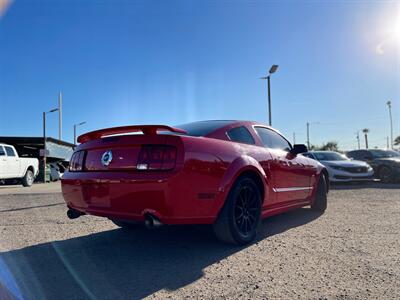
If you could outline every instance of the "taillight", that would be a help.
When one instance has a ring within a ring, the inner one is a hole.
[[[83,151],[78,151],[73,154],[70,161],[69,170],[72,171],[82,171],[83,167],[83,163],[85,152]]]
[[[176,148],[172,146],[162,145],[143,145],[141,148],[136,166],[137,170],[169,170],[175,168],[176,158],[176,152],[177,154]]]

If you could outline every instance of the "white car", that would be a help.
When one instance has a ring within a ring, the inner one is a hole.
[[[332,182],[340,182],[363,181],[372,181],[374,173],[373,168],[365,162],[350,159],[344,155],[337,152],[331,151],[311,151],[303,154],[302,155],[316,160],[325,166],[329,174],[329,180]]]
[[[39,171],[39,161],[35,158],[31,158],[19,157],[17,152],[13,146],[5,144],[0,144],[0,180],[15,179],[21,179],[23,186],[27,187],[32,185]]]

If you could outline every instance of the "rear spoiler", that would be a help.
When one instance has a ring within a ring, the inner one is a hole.
[[[131,126],[125,126],[102,129],[90,132],[79,136],[77,142],[82,143],[97,139],[106,136],[126,133],[141,132],[146,135],[152,135],[157,134],[158,129],[159,130],[173,132],[177,133],[186,134],[186,131],[178,128],[172,127],[165,125],[135,125]]]

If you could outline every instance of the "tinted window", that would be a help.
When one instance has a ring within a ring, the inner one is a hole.
[[[15,152],[14,151],[11,147],[5,146],[5,150],[7,154],[7,156],[15,156]]]
[[[373,157],[374,158],[378,159],[383,158],[398,157],[398,154],[396,152],[388,150],[370,150],[369,152]]]
[[[261,127],[256,127],[255,129],[265,147],[275,149],[280,149],[286,151],[290,151],[291,147],[288,141],[282,137],[282,136],[275,132],[269,129]]]
[[[223,121],[217,120],[215,121],[205,121],[189,123],[175,126],[177,128],[183,129],[183,130],[187,131],[187,134],[191,136],[205,136],[209,134],[218,129],[228,125],[234,122],[235,121]]]
[[[255,144],[255,142],[249,131],[248,131],[246,127],[242,126],[241,127],[237,127],[232,129],[228,131],[228,135],[231,140],[237,142],[251,144]]]
[[[0,146],[0,156],[5,156],[5,154],[3,146]]]
[[[372,156],[369,151],[363,150],[360,150],[356,151],[352,151],[347,154],[347,156],[357,160],[368,160],[372,158]]]

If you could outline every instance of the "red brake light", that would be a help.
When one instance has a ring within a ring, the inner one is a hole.
[[[84,156],[85,152],[83,151],[78,151],[73,154],[70,161],[69,170],[72,171],[82,171],[83,165]]]
[[[157,145],[143,145],[141,148],[137,164],[137,170],[169,170],[175,168],[176,158],[176,148],[172,146],[162,145],[163,146]]]

